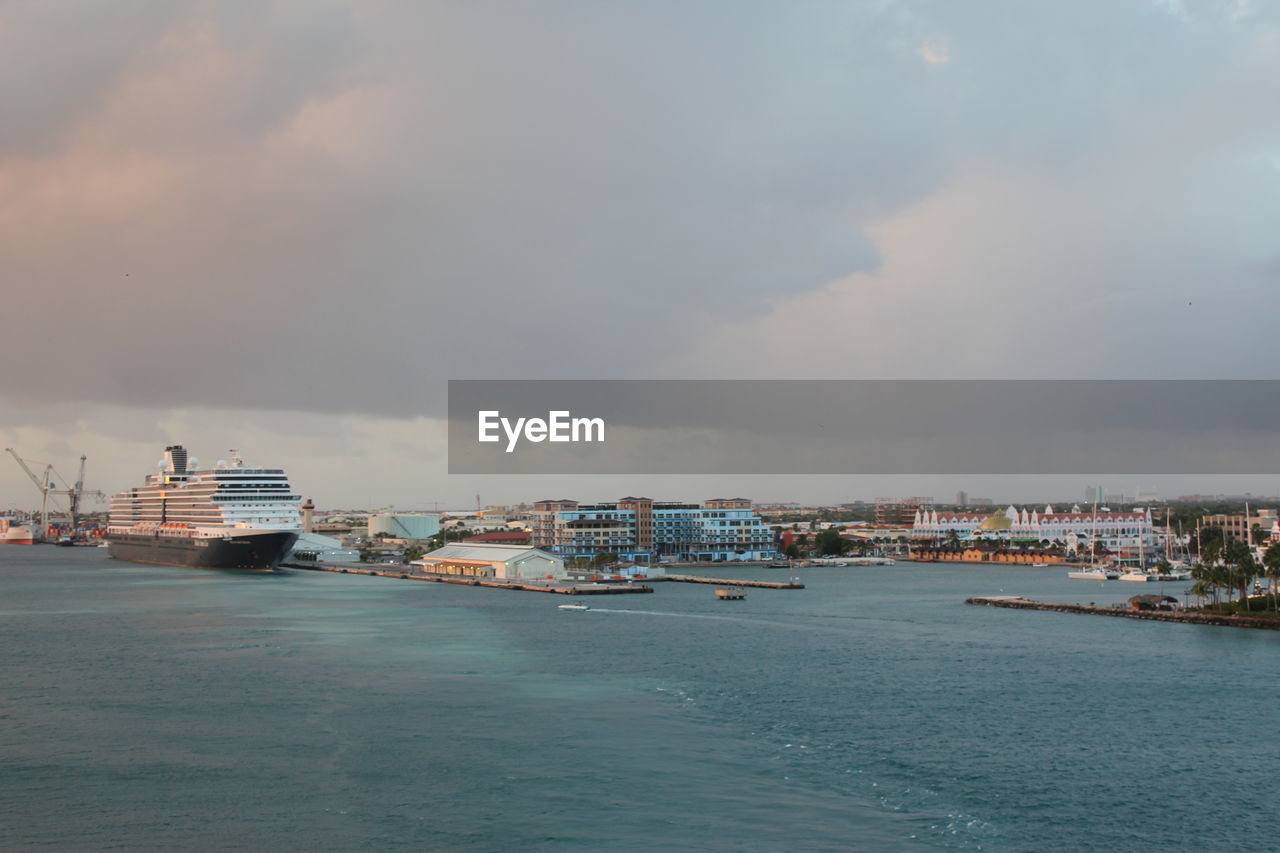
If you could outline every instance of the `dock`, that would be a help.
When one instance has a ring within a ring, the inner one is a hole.
[[[1121,605],[1085,605],[1043,602],[1012,596],[972,597],[965,600],[965,604],[1005,608],[1107,616],[1153,621],[1174,622],[1191,624],[1249,628],[1269,630],[1280,630],[1280,620],[1238,615],[1204,613],[1196,611],[1172,610],[1137,610]]]
[[[630,583],[620,584],[559,582],[538,584],[445,575],[426,574],[399,569],[379,570],[350,566],[329,565],[312,563],[280,563],[282,568],[368,576],[404,580],[418,581],[567,595],[600,595],[653,593],[654,589],[648,585]]]
[[[805,589],[804,584],[796,582],[775,582],[748,580],[736,580],[721,578],[711,578],[668,574],[663,578],[653,578],[654,581],[664,580],[670,582],[711,584],[724,587],[749,587],[775,589]]]

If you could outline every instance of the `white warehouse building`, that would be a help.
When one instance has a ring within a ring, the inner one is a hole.
[[[345,547],[339,539],[305,531],[300,534],[284,561],[321,562],[358,562],[361,556],[357,550]]]
[[[440,531],[440,515],[436,513],[380,513],[370,517],[368,521],[368,535],[372,537],[381,534],[397,539],[424,540],[430,538]]]
[[[567,576],[564,560],[543,550],[534,548],[483,543],[447,544],[413,563],[426,573],[499,580],[564,580]]]

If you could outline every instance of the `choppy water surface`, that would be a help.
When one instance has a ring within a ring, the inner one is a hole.
[[[1280,633],[966,607],[966,595],[1020,594],[1047,600],[1111,602],[1157,586],[1067,581],[1061,569],[923,565],[803,570],[804,591],[751,590],[745,602],[717,601],[711,587],[666,583],[654,594],[593,599],[588,613],[559,612],[554,596],[307,572],[237,573],[133,565],[110,560],[98,549],[0,547],[0,833],[4,849],[574,850],[1117,849],[1272,849],[1279,721]],[[786,572],[738,568],[729,576],[779,578]]]

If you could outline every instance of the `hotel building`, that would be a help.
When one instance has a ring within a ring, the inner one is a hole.
[[[1256,543],[1270,537],[1277,526],[1277,515],[1274,509],[1258,509],[1251,518],[1244,515],[1217,514],[1207,515],[1201,519],[1200,526],[1205,528],[1212,527],[1220,528],[1227,541],[1252,539]]]
[[[932,497],[915,496],[913,497],[885,498],[877,498],[875,504],[875,524],[882,527],[903,526],[910,525],[915,514],[932,510],[934,501]]]
[[[1013,506],[995,514],[925,510],[918,511],[912,523],[912,538],[918,540],[947,539],[953,530],[960,540],[989,539],[1012,541],[1042,540],[1068,542],[1074,539],[1083,547],[1088,547],[1091,537],[1096,534],[1098,544],[1112,550],[1154,546],[1157,540],[1149,510],[1137,509],[1125,512],[1083,511],[1077,505],[1069,512],[1056,512],[1050,504],[1041,511],[1019,509]]]
[[[641,497],[625,497],[613,503],[583,504],[568,499],[537,501],[530,515],[532,545],[567,559],[590,558],[613,552],[621,559],[644,563],[665,557],[682,561],[710,561],[714,562],[771,560],[774,556],[773,534],[746,499],[712,499],[703,503],[661,502]]]

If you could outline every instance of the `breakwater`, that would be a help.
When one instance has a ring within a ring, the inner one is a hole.
[[[693,576],[668,574],[662,578],[655,578],[650,580],[664,580],[670,582],[710,584],[722,586],[750,587],[776,589],[805,589],[804,584],[796,582],[774,582],[750,580],[736,580],[721,578],[710,578]]]
[[[1016,597],[972,597],[965,600],[965,604],[1028,610],[1036,610],[1117,617],[1155,621],[1274,630],[1280,630],[1280,620],[1246,616],[1221,614],[1212,614],[1195,611],[1171,610],[1139,610],[1118,606],[1100,606],[1042,602]]]
[[[535,584],[477,578],[429,574],[391,570],[385,571],[363,568],[307,563],[280,563],[281,567],[295,569],[359,575],[406,580],[410,580],[568,595],[642,594],[654,592],[652,587],[639,584],[611,584],[563,582],[559,583]]]

